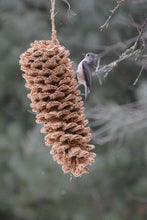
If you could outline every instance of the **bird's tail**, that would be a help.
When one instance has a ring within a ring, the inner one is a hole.
[[[84,85],[85,89],[85,101],[87,101],[88,89],[87,85]]]

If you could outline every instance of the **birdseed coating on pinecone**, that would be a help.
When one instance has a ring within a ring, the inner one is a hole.
[[[34,112],[36,112],[36,122],[45,124],[44,125],[41,130],[42,133],[48,133],[45,137],[45,145],[48,146],[52,145],[51,153],[59,165],[60,163],[65,174],[66,173],[70,172],[76,177],[89,172],[87,166],[94,162],[95,153],[89,152],[94,146],[88,144],[91,135],[89,127],[85,127],[89,121],[85,119],[83,101],[81,101],[80,92],[77,88],[77,82],[75,78],[75,73],[73,70],[73,64],[68,57],[70,52],[56,42],[46,40],[48,41],[35,41],[27,51],[20,56],[20,60],[21,70],[25,72],[23,75],[26,81],[26,87],[32,90],[28,96],[31,100],[31,106]]]

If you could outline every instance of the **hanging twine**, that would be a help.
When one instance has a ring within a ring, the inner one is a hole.
[[[51,0],[51,6],[52,10],[51,8],[51,14],[52,28],[52,41],[56,43],[57,44],[59,44],[59,41],[57,39],[55,27],[55,20],[54,22],[55,14],[55,0]]]
[[[95,153],[90,152],[95,146],[88,144],[91,135],[89,127],[85,127],[89,121],[85,119],[83,103],[82,98],[79,96],[80,92],[77,88],[78,86],[76,78],[75,80],[76,75],[73,69],[73,64],[69,58],[69,51],[60,45],[56,37],[56,32],[54,22],[54,14],[55,0],[51,0],[52,8],[51,14],[52,26],[52,41],[47,40],[35,41],[27,51],[20,56],[20,60],[21,70],[25,72],[23,76],[26,81],[26,87],[30,89],[31,91],[28,97],[31,101],[30,105],[33,111],[36,112],[36,122],[44,124],[40,132],[48,134],[45,137],[45,146],[52,146],[51,153],[55,161],[62,166],[64,173],[70,173],[77,177],[89,172],[87,166],[94,162]]]

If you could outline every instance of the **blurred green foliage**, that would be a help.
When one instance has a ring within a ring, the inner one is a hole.
[[[51,33],[49,4],[49,0],[0,0],[0,101],[1,105],[0,112],[0,219],[7,220],[11,219],[28,220],[103,220],[143,220],[147,219],[147,199],[142,200],[147,197],[147,138],[146,140],[147,129],[146,125],[136,133],[129,130],[120,146],[116,140],[100,147],[97,145],[95,151],[97,155],[95,163],[90,169],[90,174],[69,181],[69,175],[64,175],[60,166],[54,162],[48,148],[44,146],[43,136],[39,131],[42,126],[35,124],[35,116],[31,111],[27,97],[27,93],[19,66],[19,57],[21,53],[25,51],[33,40],[50,39]],[[116,2],[105,0],[101,1],[91,0],[69,1],[71,8],[74,13],[68,10],[68,5],[62,0],[56,2],[56,26],[58,38],[61,44],[71,51],[71,59],[78,63],[82,57],[81,53],[90,51],[98,53],[102,52],[101,45],[108,46],[128,39],[137,35],[137,29],[131,25],[130,15],[134,18],[136,22],[143,23],[146,13],[146,1],[142,6],[130,0],[125,3],[118,14],[114,16],[108,29],[102,32],[98,32],[98,27],[103,24],[109,13],[109,10],[113,8]],[[97,79],[93,81],[93,88],[86,105],[87,112],[91,106],[95,106],[99,103],[104,103],[109,114],[109,104],[125,104],[134,101],[141,102],[147,93],[147,80],[144,69],[140,81],[134,88],[133,83],[139,72],[140,68],[133,60],[127,60],[119,65],[105,80],[103,86],[99,86]],[[101,64],[105,64],[115,59],[121,53],[121,48],[117,48],[109,53],[102,59]],[[135,195],[135,198],[130,195]]]

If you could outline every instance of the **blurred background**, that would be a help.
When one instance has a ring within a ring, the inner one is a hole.
[[[44,144],[44,135],[40,134],[41,125],[35,124],[35,114],[31,112],[30,101],[27,97],[28,92],[19,66],[19,55],[30,47],[30,43],[36,40],[50,39],[51,35],[50,12],[50,0],[0,0],[0,219],[5,220],[109,220],[147,220],[147,73],[147,64],[145,52],[137,61],[132,58],[126,60],[119,64],[106,78],[102,77],[103,85],[100,86],[96,75],[94,78],[92,90],[85,105],[86,113],[92,133],[92,143],[96,145],[94,151],[97,155],[95,162],[90,168],[90,174],[84,174],[81,178],[74,178],[70,182],[68,174],[63,174],[61,166],[54,162],[48,148]],[[56,23],[57,35],[60,43],[70,50],[70,58],[77,64],[83,58],[81,53],[88,52],[100,53],[101,57],[101,67],[118,58],[123,51],[134,43],[138,33],[137,29],[144,21],[147,14],[147,0],[129,0],[122,4],[119,12],[115,14],[106,30],[99,32],[99,26],[103,24],[109,15],[109,10],[115,7],[117,1],[111,0],[68,0],[69,4],[64,0],[56,0]],[[138,82],[134,87],[133,83],[143,66],[143,72]],[[147,39],[147,29],[143,37]]]

